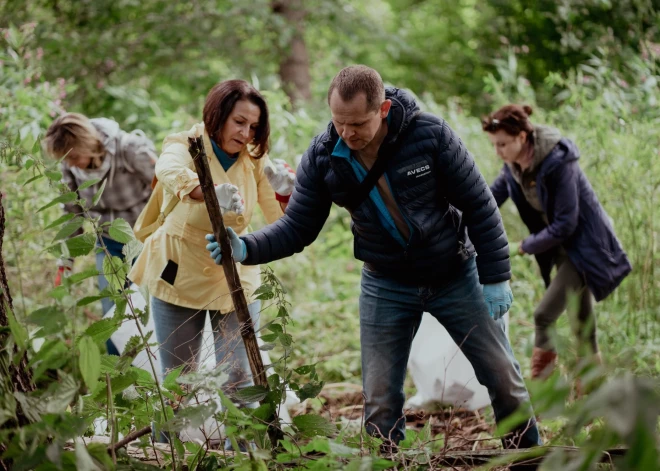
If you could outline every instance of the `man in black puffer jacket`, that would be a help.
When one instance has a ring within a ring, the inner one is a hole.
[[[385,89],[378,72],[362,65],[344,68],[333,80],[327,96],[333,118],[326,131],[314,138],[297,171],[295,188],[283,218],[263,229],[240,238],[229,232],[235,261],[250,265],[265,263],[298,253],[315,240],[327,218],[333,201],[351,212],[355,258],[364,261],[360,300],[361,341],[366,430],[395,444],[405,437],[404,398],[403,387],[411,344],[425,310],[440,321],[473,364],[479,382],[488,388],[496,418],[499,422],[522,406],[529,416],[504,439],[505,447],[531,447],[541,442],[522,376],[505,334],[501,317],[509,309],[513,298],[507,281],[511,278],[507,239],[495,200],[469,152],[443,119],[421,112],[411,94],[395,88]],[[208,236],[210,254],[220,263],[221,253],[212,236]]]

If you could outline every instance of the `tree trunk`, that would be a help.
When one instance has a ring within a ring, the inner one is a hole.
[[[16,391],[26,393],[34,390],[31,372],[28,366],[27,354],[24,352],[17,365],[14,364],[13,358],[20,354],[15,343],[12,352],[0,351],[0,394],[12,394]],[[8,284],[2,250],[5,226],[5,217],[2,196],[0,194],[0,328],[4,328],[0,333],[0,347],[5,347],[9,336],[9,311],[13,314],[13,303]],[[30,422],[17,402],[15,420],[10,420],[1,426],[0,428],[9,429],[26,425]],[[0,459],[0,470],[11,470],[11,462]],[[4,452],[6,448],[6,443],[0,443],[0,457]]]
[[[202,138],[189,138],[189,151],[193,159],[211,222],[214,235],[222,250],[222,266],[234,306],[237,317],[241,327],[240,332],[244,343],[255,385],[263,387],[270,393],[270,389],[251,317],[249,313],[247,301],[242,288],[235,261],[232,256],[228,256],[231,252],[230,241],[226,230],[218,201],[214,190],[214,186]],[[277,448],[280,440],[284,438],[283,432],[279,427],[279,421],[275,411],[278,407],[273,407],[271,415],[268,419],[268,432],[273,449]],[[260,402],[267,405],[270,399],[263,398]]]
[[[309,59],[304,37],[304,21],[306,14],[302,0],[275,0],[272,4],[273,12],[282,16],[291,32],[291,37],[281,54],[279,68],[279,73],[285,91],[290,98],[294,106],[311,98],[311,79],[309,69]]]

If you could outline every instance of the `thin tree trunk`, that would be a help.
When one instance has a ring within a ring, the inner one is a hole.
[[[189,150],[194,162],[215,237],[220,245],[223,254],[222,261],[222,266],[240,326],[240,331],[246,350],[255,385],[261,386],[270,391],[265,369],[246,299],[240,280],[235,261],[231,255],[231,248],[228,236],[215,192],[212,178],[202,138],[189,138]],[[284,437],[278,421],[275,407],[268,421],[268,432],[273,448],[277,448],[279,441]],[[260,404],[268,403],[265,398]]]
[[[311,79],[309,69],[309,57],[304,38],[304,21],[306,13],[303,0],[275,0],[272,4],[273,13],[283,16],[286,26],[291,29],[291,38],[281,55],[279,67],[279,73],[285,91],[290,98],[294,106],[311,98]]]
[[[20,354],[15,342],[11,353],[6,351],[0,351],[0,394],[12,394],[17,391],[25,394],[34,390],[31,372],[28,366],[27,353],[23,353],[18,364],[14,364],[13,358]],[[13,314],[13,302],[8,284],[2,250],[5,228],[5,214],[1,194],[0,197],[0,327],[9,328],[9,311]],[[16,415],[15,420],[10,420],[1,426],[0,428],[9,429],[26,425],[30,422],[22,410],[20,403],[16,403]],[[0,347],[5,347],[10,334],[7,328],[0,333]],[[0,470],[11,470],[11,461],[0,459]],[[4,452],[6,448],[6,443],[0,443],[0,457]]]

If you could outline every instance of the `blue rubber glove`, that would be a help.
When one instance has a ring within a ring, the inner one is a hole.
[[[239,238],[230,226],[227,230],[234,260],[238,263],[243,262],[247,257],[246,243]],[[221,249],[213,234],[207,234],[205,238],[210,242],[205,248],[210,252],[210,256],[214,259],[216,264],[221,265],[222,256]]]
[[[513,295],[508,281],[498,283],[482,285],[484,297],[489,309],[490,316],[496,321],[509,311],[513,301]]]

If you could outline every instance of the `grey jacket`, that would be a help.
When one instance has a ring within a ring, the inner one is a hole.
[[[85,171],[71,168],[63,161],[62,166],[63,181],[85,201],[90,215],[94,217],[100,217],[100,223],[110,222],[118,218],[125,219],[132,227],[151,194],[151,187],[157,155],[153,143],[141,131],[123,132],[115,121],[103,117],[90,120],[100,133],[105,150],[105,157],[110,163],[108,170],[99,183],[83,189],[78,188],[89,178],[85,178]],[[67,212],[77,214],[81,212],[81,208],[76,204],[66,204],[63,209]],[[106,186],[99,202],[92,206],[93,198],[104,181]],[[108,238],[107,227],[104,236]]]

